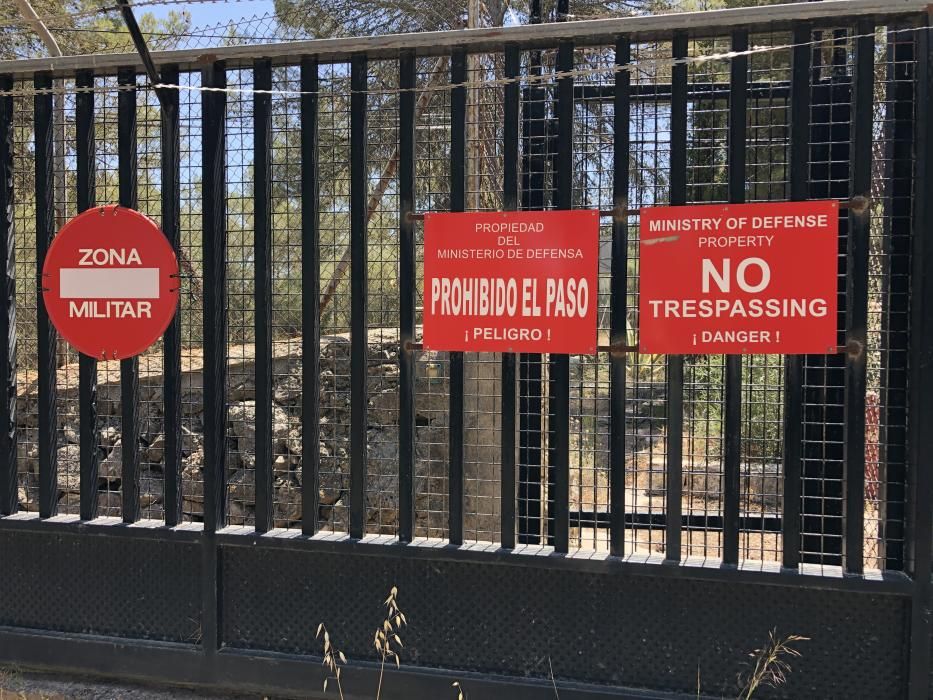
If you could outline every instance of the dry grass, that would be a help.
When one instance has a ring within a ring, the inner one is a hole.
[[[323,685],[323,692],[326,692],[328,683],[331,678],[335,679],[340,700],[344,700],[341,679],[341,666],[346,664],[347,660],[343,652],[336,649],[331,643],[329,634],[323,623],[320,623],[317,630],[316,639],[323,637],[323,659],[322,664],[327,667],[331,675],[325,678]]]
[[[797,635],[790,635],[780,638],[775,628],[769,634],[768,643],[763,647],[752,652],[749,656],[754,659],[754,665],[748,675],[740,679],[741,689],[738,700],[750,700],[760,687],[777,687],[786,683],[787,675],[791,672],[790,659],[801,657],[801,653],[790,645],[795,642],[808,641],[809,638]]]
[[[407,626],[407,619],[397,603],[398,589],[393,585],[383,605],[387,609],[382,624],[375,631],[373,642],[374,648],[381,658],[380,670],[375,699],[380,700],[383,684],[386,661],[390,659],[394,660],[396,667],[400,669],[400,659],[399,652],[403,645],[400,635],[402,629]],[[344,653],[336,648],[332,642],[328,631],[323,622],[317,628],[316,639],[323,639],[323,664],[331,674],[325,678],[322,691],[326,692],[330,680],[334,679],[340,700],[344,699],[341,676],[343,667],[348,663]],[[465,696],[458,683],[454,683],[460,694],[460,700],[463,700]]]
[[[384,604],[387,610],[385,618],[380,628],[375,631],[374,640],[374,647],[381,656],[380,674],[376,696],[376,700],[380,700],[386,660],[390,658],[394,659],[396,666],[400,668],[400,658],[397,650],[403,647],[399,632],[408,624],[405,616],[398,606],[397,600],[398,588],[393,586]]]

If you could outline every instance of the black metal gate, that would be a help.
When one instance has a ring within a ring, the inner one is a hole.
[[[126,55],[0,62],[0,268],[2,272],[0,446],[0,663],[314,696],[326,675],[315,631],[322,621],[351,661],[343,676],[348,698],[372,694],[379,660],[370,643],[386,590],[396,585],[410,622],[401,666],[387,679],[386,697],[446,697],[458,679],[473,697],[542,697],[556,680],[562,697],[732,695],[744,661],[772,629],[808,637],[786,686],[767,690],[768,697],[929,697],[931,682],[933,330],[925,302],[933,300],[930,106],[933,70],[928,11],[920,1],[827,0],[823,3],[453,32],[157,53],[161,85],[139,84],[140,67]],[[841,202],[838,351],[820,356],[656,356],[637,353],[638,213],[643,205],[829,199]],[[420,260],[424,211],[599,208],[601,212],[600,355],[588,357],[429,353],[420,348]],[[116,363],[76,355],[57,339],[41,302],[42,265],[49,243],[65,218],[112,200],[158,220],[181,260],[181,308],[160,345],[138,359]]]

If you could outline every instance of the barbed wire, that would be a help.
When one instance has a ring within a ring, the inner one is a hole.
[[[143,30],[144,37],[151,38],[159,45],[160,50],[211,47],[217,45],[203,42],[223,41],[234,42],[240,45],[247,43],[267,43],[317,38],[313,33],[298,25],[288,23],[308,9],[304,4],[293,4],[289,9],[279,12],[274,10],[242,19],[210,22],[175,31]],[[68,20],[111,11],[112,7],[101,7],[95,10],[66,16],[60,15],[43,18],[49,30],[61,34],[87,34],[118,37],[128,40],[124,43],[101,47],[97,52],[110,53],[133,50],[128,31],[121,27],[79,25],[69,24]],[[34,22],[14,17],[0,19],[0,30],[24,29],[24,33],[34,33]],[[349,11],[355,6],[352,1],[332,4],[331,10],[338,14]],[[162,2],[147,2],[146,5],[167,4]],[[170,39],[176,40],[173,45],[168,46]],[[399,17],[404,13],[399,9]]]
[[[79,10],[62,14],[40,15],[37,19],[29,19],[18,17],[10,17],[0,20],[4,26],[30,28],[35,26],[36,20],[46,24],[66,23],[76,20],[89,19],[119,12],[121,6],[115,5],[101,5],[85,10]],[[216,4],[262,2],[266,2],[270,0],[141,0],[141,2],[131,3],[131,9],[164,5],[181,5]]]
[[[435,83],[412,88],[373,88],[360,91],[346,90],[345,94],[360,93],[370,95],[394,95],[406,93],[443,92],[456,88],[471,89],[519,84],[548,83],[562,79],[592,76],[596,75],[605,77],[623,72],[632,72],[650,67],[654,69],[729,60],[743,56],[750,56],[830,43],[838,43],[840,37],[829,35],[803,42],[757,46],[741,51],[728,51],[678,58],[663,58],[653,57],[645,61],[636,61],[623,64],[608,64],[591,68],[582,68],[565,71],[555,71],[511,77],[468,80],[463,82]],[[320,95],[328,90],[308,91],[285,89],[261,89],[233,86],[221,87],[164,83],[144,83],[135,85],[116,85],[103,88],[104,91],[138,90],[170,90],[235,94],[264,94],[287,97],[300,97],[306,95]],[[0,90],[0,96],[32,96],[46,94],[73,94],[81,92],[101,92],[102,88],[94,87],[81,88],[77,86],[63,87],[54,86],[50,88],[33,88]],[[931,30],[929,26],[887,29],[887,34],[899,34]],[[876,36],[876,32],[861,34],[845,34],[844,40],[849,41]]]
[[[65,33],[80,33],[103,34],[128,37],[130,36],[128,31],[124,30],[84,27],[48,27],[50,31]],[[183,38],[217,39],[222,40],[239,37],[232,37],[228,34],[204,34],[197,32],[185,32]],[[176,38],[180,35],[174,32],[148,31],[145,34],[152,37],[163,37]],[[271,41],[276,40],[281,40],[281,36],[259,37],[250,35],[242,38],[265,40]],[[7,29],[12,28],[5,25],[0,24],[0,29]]]
[[[144,7],[163,5],[181,5],[204,4],[223,4],[238,3],[261,2],[266,2],[269,0],[141,0],[138,2],[132,2],[130,6],[134,9]],[[109,11],[112,9],[120,9],[115,5],[113,6],[101,6]]]

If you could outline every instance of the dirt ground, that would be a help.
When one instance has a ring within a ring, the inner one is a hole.
[[[102,680],[53,676],[0,668],[0,700],[259,700],[262,696],[254,695],[222,694],[210,694],[188,689],[119,684],[112,684]]]

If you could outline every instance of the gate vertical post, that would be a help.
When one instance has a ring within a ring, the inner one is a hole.
[[[97,419],[97,359],[81,353],[79,360],[80,518],[85,521],[94,519],[98,514],[99,478],[99,446]],[[95,206],[96,157],[94,111],[94,74],[90,71],[83,71],[76,75],[76,169],[77,209],[79,213]]]
[[[516,496],[516,412],[517,408],[516,379],[516,354],[503,352],[501,363],[501,457],[500,514],[501,546],[507,549],[514,548],[516,532],[515,504]],[[504,88],[503,162],[503,208],[507,211],[518,210],[519,115],[520,86],[518,81],[520,73],[520,50],[516,44],[507,44],[505,48],[505,77],[508,81]]]
[[[271,103],[272,67],[269,59],[259,59],[254,64],[254,85],[257,91],[253,96],[254,142],[254,180],[253,184],[254,220],[254,233],[255,373],[256,440],[255,451],[256,464],[255,477],[255,530],[265,534],[273,525],[272,370],[272,246],[272,107]]]
[[[320,230],[318,128],[318,62],[316,57],[304,57],[301,62],[301,140],[302,308],[302,534],[310,536],[317,532],[319,507],[320,427]]]
[[[684,362],[682,356],[669,356],[667,366],[667,412],[666,416],[667,438],[667,471],[665,560],[670,563],[678,563],[681,557],[682,523],[682,468],[684,408],[683,397]],[[687,66],[685,62],[676,62],[672,68],[671,126],[670,143],[670,204],[674,206],[687,204]],[[672,53],[674,60],[687,58],[688,40],[687,34],[677,33],[672,41]]]
[[[783,462],[782,568],[798,571],[801,546],[800,531],[801,522],[803,413],[803,355],[786,355],[784,370]],[[810,41],[812,32],[808,24],[798,24],[793,27],[792,38],[793,47],[792,55],[790,105],[790,197],[794,202],[807,200],[809,192],[809,162],[811,51]]]
[[[163,343],[163,401],[165,444],[163,469],[165,524],[170,527],[178,525],[182,517],[181,463],[182,459],[181,386],[181,301],[165,333]],[[181,260],[180,221],[180,165],[179,90],[167,89],[162,92],[161,107],[161,180],[162,184],[161,203],[162,229],[177,257]],[[162,67],[161,78],[167,84],[179,84],[179,71],[176,65]]]
[[[226,469],[226,427],[227,419],[226,390],[227,351],[226,274],[225,110],[226,106],[226,82],[225,67],[222,62],[213,62],[202,67],[201,82],[203,87],[222,89],[202,92],[202,249],[204,272],[203,340],[204,346],[204,530],[202,568],[202,637],[209,673],[213,668],[213,660],[220,643],[220,558],[215,533],[225,525]]]
[[[121,399],[121,434],[122,456],[121,486],[122,496],[122,518],[124,523],[135,523],[140,517],[139,447],[139,391],[138,358],[134,357],[120,361]],[[118,71],[118,151],[119,205],[133,209],[137,208],[137,156],[136,74],[134,68],[123,68]]]
[[[363,54],[355,54],[351,59],[350,170],[351,304],[351,386],[350,501],[349,534],[352,539],[363,539],[366,523],[367,427],[368,383],[367,379],[368,351],[368,320],[367,177],[367,88],[368,78],[367,57]]]
[[[933,554],[933,512],[929,506],[933,494],[933,432],[930,428],[933,423],[933,321],[930,317],[933,299],[933,245],[929,233],[933,225],[933,179],[930,171],[933,166],[933,143],[930,110],[933,105],[933,41],[931,35],[932,15],[916,34],[916,83],[914,189],[914,224],[912,230],[912,251],[909,368],[908,462],[909,480],[914,486],[909,491],[910,526],[907,531],[907,569],[913,580],[909,673],[909,699],[920,700],[927,697],[930,684],[931,634],[933,630],[933,600],[931,596],[931,558]]]
[[[415,226],[412,216],[415,212],[415,175],[414,158],[416,134],[415,90],[416,84],[416,64],[414,52],[406,50],[399,58],[399,85],[401,89],[399,111],[399,199],[400,207],[399,266],[399,285],[400,333],[399,356],[400,368],[399,393],[399,540],[404,543],[412,542],[415,520],[414,497],[415,427],[415,372],[413,344],[415,340],[416,275]]]
[[[722,558],[724,564],[734,566],[739,564],[740,497],[741,474],[742,356],[733,354],[725,357],[725,380],[723,525]],[[728,198],[730,203],[740,204],[745,202],[746,174],[746,136],[748,69],[747,51],[749,39],[747,30],[739,30],[732,34],[732,51],[740,54],[731,59],[730,73],[728,151]]]
[[[449,359],[449,486],[449,542],[454,545],[461,545],[463,541],[464,457],[464,358],[462,352],[449,352]],[[451,64],[450,126],[451,131],[450,160],[450,208],[452,212],[465,212],[466,186],[466,89],[463,85],[467,79],[467,58],[465,49],[457,49],[452,53]]]
[[[610,352],[610,553],[615,556],[624,556],[625,520],[625,430],[626,352],[620,348],[627,345],[628,200],[630,156],[630,107],[631,73],[629,69],[631,50],[629,36],[619,36],[615,48],[615,66],[614,106],[613,197],[614,211],[612,229],[610,345],[617,349]]]
[[[3,93],[0,97],[0,276],[0,373],[0,381],[4,382],[4,393],[0,398],[0,516],[14,514],[18,507],[18,477],[16,411],[17,386],[16,355],[15,233],[13,211],[13,95]],[[8,93],[13,89],[13,80],[8,76],[0,76],[0,91]]]
[[[204,512],[205,530],[212,533],[225,525],[226,400],[227,326],[226,300],[226,222],[225,153],[225,115],[226,93],[219,91],[202,92],[203,153],[202,157],[203,217],[204,311],[203,320],[204,360],[204,433],[205,467]],[[218,62],[202,68],[202,83],[203,87],[226,88],[225,66]]]
[[[48,73],[35,75],[34,86],[37,92],[34,99],[36,227],[36,278],[39,289],[37,295],[38,373],[39,448],[39,518],[48,518],[56,515],[58,498],[57,429],[58,421],[56,369],[57,332],[50,322],[41,291],[43,278],[42,271],[48,249],[55,232],[53,113],[52,79]]]

